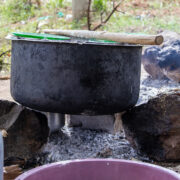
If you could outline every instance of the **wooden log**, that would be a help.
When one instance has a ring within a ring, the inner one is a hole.
[[[4,171],[3,169],[4,173],[4,180],[13,180],[18,176],[21,174],[22,174],[22,169],[17,165],[10,165],[12,166],[8,166],[4,167]]]
[[[121,43],[137,44],[144,45],[159,45],[163,43],[163,36],[161,35],[143,35],[135,34],[117,33],[113,33],[102,31],[97,31],[79,30],[67,30],[49,29],[45,29],[44,32],[47,33],[59,35],[69,36],[73,37],[86,38],[98,39],[103,40],[113,41]]]

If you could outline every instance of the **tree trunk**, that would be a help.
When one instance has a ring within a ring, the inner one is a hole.
[[[89,0],[72,0],[72,8],[73,18],[74,20],[78,20],[80,19],[87,14],[88,6],[88,4]]]

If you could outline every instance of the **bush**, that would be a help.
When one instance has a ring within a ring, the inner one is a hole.
[[[19,21],[28,19],[30,17],[34,16],[34,6],[32,5],[31,4],[29,0],[7,0],[7,1],[3,3],[3,4],[0,8],[1,14],[1,18],[3,19],[11,22],[14,23]]]
[[[9,69],[10,67],[10,61],[11,57],[10,59],[10,53],[9,49],[6,48],[10,48],[5,46],[1,47],[0,52],[0,72],[2,69],[7,71],[11,70]]]
[[[93,7],[95,10],[102,11],[106,11],[107,7],[107,1],[109,0],[94,0],[93,3]]]
[[[48,4],[47,2],[47,7],[50,9],[57,10],[57,9],[62,7],[63,5],[63,1],[65,0],[49,0]]]

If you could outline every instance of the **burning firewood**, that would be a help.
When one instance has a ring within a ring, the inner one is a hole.
[[[21,174],[22,174],[22,169],[17,165],[10,165],[12,166],[8,166],[4,167],[4,171],[3,169],[4,173],[4,180],[13,180],[18,176]]]

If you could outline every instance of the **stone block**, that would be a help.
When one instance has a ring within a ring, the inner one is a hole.
[[[98,115],[94,116],[82,115],[66,115],[66,117],[67,123],[69,127],[81,127],[85,129],[97,130],[101,130],[106,131],[112,133],[119,131],[122,131],[122,128],[121,117],[119,113],[115,114],[117,115]]]
[[[122,116],[122,120],[126,136],[133,146],[141,153],[145,154],[151,158],[157,161],[180,161],[180,90],[176,90],[165,94],[161,94],[154,98],[149,100],[148,102],[139,106],[133,108],[127,112]]]
[[[5,149],[4,153],[5,159],[12,157],[19,157],[24,159],[28,159],[33,157],[41,148],[47,141],[49,136],[49,131],[47,119],[45,115],[39,112],[34,111],[10,101],[2,100],[0,100],[0,130],[8,131],[7,132],[7,137],[4,138],[4,149]]]

